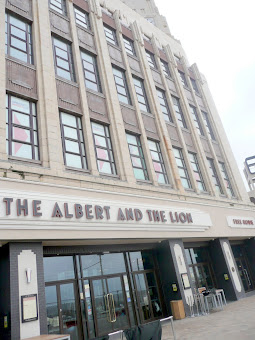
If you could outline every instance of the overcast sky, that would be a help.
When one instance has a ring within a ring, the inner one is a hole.
[[[200,70],[206,77],[215,102],[240,170],[243,175],[243,163],[245,158],[255,155],[255,0],[154,0],[161,14],[166,16],[172,36],[180,40],[191,65],[196,62]]]

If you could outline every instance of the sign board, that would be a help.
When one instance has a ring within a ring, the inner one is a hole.
[[[255,228],[255,218],[251,217],[233,216],[227,216],[227,218],[228,226],[232,228]]]
[[[22,323],[29,322],[33,321],[38,320],[38,315],[37,298],[37,294],[31,294],[29,295],[21,296],[21,301],[22,319]]]

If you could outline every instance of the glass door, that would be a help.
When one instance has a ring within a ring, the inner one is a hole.
[[[246,260],[242,258],[238,258],[237,257],[236,262],[238,268],[239,274],[241,278],[244,288],[244,289],[246,292],[251,290],[254,289],[251,278],[250,277],[249,270]]]
[[[79,329],[77,313],[77,304],[75,296],[75,288],[73,282],[68,282],[66,283],[58,283],[54,285],[48,285],[45,287],[46,301],[47,318],[48,324],[48,334],[71,334],[71,340],[79,340]]]
[[[129,317],[128,312],[127,304],[127,300],[124,288],[122,276],[115,276],[113,277],[105,277],[91,280],[92,300],[93,305],[94,309],[94,316],[96,331],[96,336],[101,336],[122,329],[126,329],[130,327]]]

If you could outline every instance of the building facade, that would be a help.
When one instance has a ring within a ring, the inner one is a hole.
[[[164,32],[119,0],[8,0],[0,2],[0,155],[0,338],[18,340],[42,334],[71,334],[71,339],[95,339],[117,330],[152,321],[171,314],[170,301],[182,299],[188,316],[194,290],[201,286],[223,288],[228,300],[236,300],[251,294],[255,284],[255,212],[247,194],[206,81],[196,64],[190,66],[180,42]]]
[[[253,202],[255,205],[255,156],[251,156],[251,157],[246,158],[244,164],[244,174],[246,178],[249,187],[249,191],[248,194],[250,198],[251,202]]]

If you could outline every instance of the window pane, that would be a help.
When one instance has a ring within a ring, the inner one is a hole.
[[[71,256],[58,256],[56,257],[45,257],[43,258],[44,266],[44,276],[45,282],[57,281],[62,280],[73,279],[74,277],[74,272],[73,257]]]
[[[29,115],[22,114],[17,112],[12,112],[12,120],[14,124],[20,125],[28,127],[30,127],[30,119]]]
[[[28,130],[16,127],[13,127],[13,138],[14,140],[18,140],[23,142],[27,142],[30,143],[30,130]]]
[[[69,154],[71,153],[67,153],[65,154],[66,158],[66,165],[72,167],[78,168],[82,168],[81,157],[77,155]]]
[[[65,141],[66,151],[69,151],[75,153],[80,153],[79,147],[79,143],[77,142],[69,141],[71,140],[67,140]]]
[[[31,145],[23,144],[15,142],[12,142],[12,155],[18,157],[26,158],[28,159],[32,159],[32,147]]]
[[[135,168],[133,169],[134,171],[135,178],[139,180],[139,179],[144,180],[145,180],[145,176],[143,170]]]
[[[107,151],[107,150],[102,149],[100,148],[96,148],[96,153],[97,159],[108,160],[109,160],[109,155]]]
[[[77,131],[76,129],[64,126],[63,129],[64,127],[64,136],[70,138],[77,140],[78,140],[78,136]]]
[[[112,170],[109,162],[105,162],[105,161],[98,160],[98,162],[97,160],[99,172],[108,174],[112,174]]]
[[[106,140],[104,137],[102,137],[95,135],[95,143],[97,146],[101,146],[106,148],[107,147]]]
[[[61,112],[61,116],[62,124],[63,124],[71,126],[75,128],[77,127],[76,118],[76,117],[70,114],[62,113]]]

